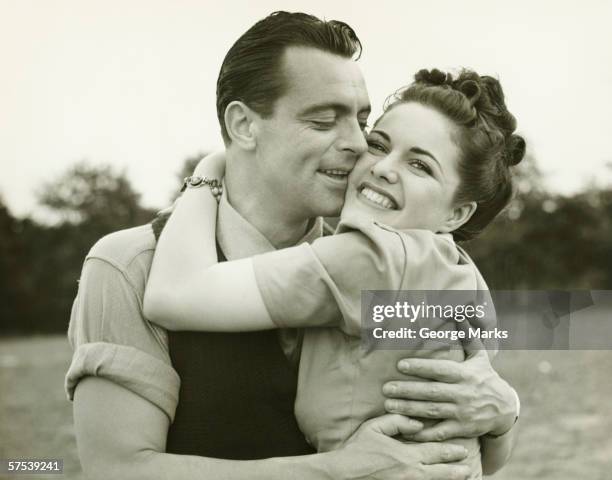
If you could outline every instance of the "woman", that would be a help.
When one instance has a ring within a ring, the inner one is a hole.
[[[436,70],[418,72],[412,85],[397,93],[367,137],[369,148],[351,173],[340,225],[335,235],[304,245],[242,260],[210,266],[216,263],[214,228],[196,228],[190,220],[206,201],[211,211],[207,223],[214,225],[215,200],[206,189],[191,190],[180,201],[159,241],[145,297],[145,315],[168,329],[234,331],[294,327],[338,327],[306,330],[301,354],[296,415],[306,437],[320,452],[338,448],[364,420],[384,413],[381,385],[396,376],[395,361],[406,356],[464,360],[463,349],[422,348],[408,352],[376,350],[367,353],[359,349],[361,290],[486,290],[486,285],[472,261],[453,241],[473,238],[502,210],[512,195],[510,168],[523,158],[525,147],[523,139],[513,133],[517,124],[505,106],[502,88],[495,79],[464,70],[456,79]],[[479,439],[456,439],[470,450],[471,478],[481,478]],[[503,445],[496,451],[484,451],[485,474],[497,470],[508,456],[508,445]],[[174,261],[173,252],[197,245],[193,237],[207,246],[208,255],[193,250],[194,261],[188,265]],[[198,173],[218,178],[222,177],[222,164],[205,162]],[[492,317],[471,321],[477,328],[492,328]],[[454,320],[437,324],[438,329],[457,330]]]

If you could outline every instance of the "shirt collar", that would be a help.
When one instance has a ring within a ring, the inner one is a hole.
[[[264,235],[260,232],[250,223],[236,210],[231,206],[224,191],[219,204],[217,223],[217,238],[219,245],[225,256],[229,260],[234,260],[265,253],[276,249]],[[312,225],[301,239],[296,244],[306,242],[310,243],[323,235],[323,218],[317,217],[312,223]]]

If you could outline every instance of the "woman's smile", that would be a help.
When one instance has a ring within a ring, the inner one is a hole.
[[[457,166],[459,158],[459,149],[454,140],[455,126],[449,119],[435,109],[414,102],[398,105],[385,113],[368,136],[369,151],[361,156],[351,174],[342,217],[362,217],[399,229],[426,229],[436,232],[447,231],[447,219],[452,218],[455,206],[453,199],[459,180]]]
[[[365,202],[378,208],[382,208],[388,210],[398,210],[398,203],[392,195],[383,189],[365,181],[357,190],[357,194],[360,200]]]

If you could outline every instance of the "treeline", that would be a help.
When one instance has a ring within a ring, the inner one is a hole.
[[[594,189],[572,196],[526,195],[519,199],[480,237],[465,245],[479,267],[491,289],[574,290],[580,289],[589,290],[612,289],[612,189]]]
[[[84,257],[97,239],[113,231],[149,222],[154,218],[156,211],[141,206],[141,198],[123,172],[118,172],[107,166],[97,167],[80,162],[56,180],[43,186],[39,194],[40,203],[57,219],[53,225],[45,225],[28,218],[15,218],[0,198],[0,333],[65,332]],[[476,261],[492,289],[612,289],[612,189],[593,188],[572,196],[553,195],[542,189],[540,175],[531,160],[519,171],[517,196],[511,205],[482,236],[464,245]],[[199,154],[186,160],[183,168],[176,177],[181,178],[191,172]]]
[[[4,204],[0,204],[0,313],[2,333],[35,332],[66,332],[72,302],[77,290],[77,283],[84,257],[98,238],[112,231],[148,222],[153,218],[155,212],[140,206],[140,196],[131,185],[124,172],[117,172],[109,167],[92,167],[82,162],[72,168],[54,182],[44,185],[39,194],[40,203],[49,210],[56,222],[52,225],[40,224],[28,218],[20,219],[13,217]]]

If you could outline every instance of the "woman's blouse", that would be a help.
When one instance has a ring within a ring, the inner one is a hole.
[[[364,349],[361,343],[361,290],[462,290],[488,294],[486,283],[467,254],[455,244],[450,234],[437,234],[424,230],[397,230],[374,222],[360,221],[342,221],[335,235],[318,239],[312,243],[253,257],[256,279],[271,318],[279,328],[308,326],[329,328],[306,328],[300,360],[296,415],[301,428],[309,441],[321,452],[337,448],[366,420],[384,414],[382,385],[388,381],[410,379],[396,370],[397,360],[410,357],[464,360],[465,354],[458,339],[453,345],[425,341],[412,343],[409,350]],[[473,478],[480,477],[480,460],[478,439],[461,439],[461,443],[470,450],[469,462],[473,467]],[[439,330],[458,330],[456,320],[425,320],[416,321],[413,328],[426,327]],[[490,309],[485,317],[470,322],[470,326],[488,330],[495,327],[494,313]]]

